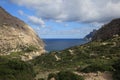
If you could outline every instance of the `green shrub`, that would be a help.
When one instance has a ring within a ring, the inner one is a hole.
[[[79,76],[69,71],[62,71],[57,74],[59,78],[59,80],[83,80],[85,79],[81,76]]]
[[[35,75],[34,72],[34,71],[31,65],[25,62],[15,59],[13,60],[12,58],[12,60],[5,58],[1,58],[0,56],[0,80],[33,80]]]
[[[40,78],[37,80],[44,80],[46,79]]]
[[[113,72],[113,76],[114,80],[120,80],[120,59],[116,62],[115,63],[113,66],[113,68],[116,70]]]
[[[55,78],[55,80],[59,80],[57,74],[53,73],[50,73],[47,80],[50,80],[51,78]]]
[[[88,73],[90,72],[94,72],[101,71],[101,72],[108,71],[112,71],[113,69],[114,68],[110,65],[98,63],[95,63],[91,64],[80,71]]]
[[[28,52],[37,51],[38,49],[38,48],[32,45],[30,46],[26,47],[28,48],[23,49],[24,52]]]
[[[85,79],[81,76],[77,75],[72,72],[68,71],[62,71],[56,74],[51,74],[48,76],[48,80],[52,79],[50,78],[55,78],[55,80],[83,80]]]

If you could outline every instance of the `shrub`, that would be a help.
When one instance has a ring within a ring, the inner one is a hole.
[[[57,74],[53,73],[50,73],[47,80],[50,80],[51,78],[55,78],[55,80],[58,80],[58,78]]]
[[[12,58],[12,60],[5,58],[1,58],[0,56],[0,80],[33,80],[35,75],[34,76],[34,71],[31,65],[25,62],[15,59],[13,60]]]
[[[28,48],[23,49],[24,52],[28,52],[37,51],[38,49],[38,48],[32,45],[30,46],[26,47]]]
[[[77,75],[72,72],[68,71],[62,71],[56,74],[51,74],[48,76],[48,80],[52,79],[50,78],[55,78],[55,80],[83,80],[85,79],[81,76]]]
[[[113,76],[114,80],[120,80],[120,59],[116,62],[115,63],[113,66],[113,68],[116,70],[113,72]]]
[[[40,78],[37,80],[44,80],[46,79]]]
[[[114,68],[110,65],[98,63],[94,63],[90,65],[81,70],[83,72],[90,73],[88,72],[93,72],[102,71],[100,72],[108,71],[112,71],[113,69]]]

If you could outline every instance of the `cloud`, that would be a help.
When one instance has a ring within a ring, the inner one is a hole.
[[[59,21],[68,21],[85,22],[105,22],[114,18],[119,18],[120,16],[120,0],[18,0],[20,1],[16,0],[11,0],[12,2],[21,6],[24,6],[30,9],[34,9],[36,13],[36,16],[39,17],[43,18],[43,19]]]
[[[25,13],[24,12],[23,10],[18,10],[19,15],[24,16],[28,19],[29,22],[33,25],[44,27],[45,27],[45,23],[43,19],[42,21],[42,19],[35,16],[32,16]]]
[[[24,12],[22,10],[18,10],[18,12],[22,17],[24,14]]]
[[[45,22],[40,18],[38,18],[34,16],[28,16],[29,21],[33,24],[38,25],[43,25],[41,26],[45,25]]]
[[[97,23],[90,23],[90,24],[82,26],[79,27],[75,26],[71,28],[72,27],[68,27],[66,30],[65,27],[60,26],[65,29],[56,29],[58,30],[54,29],[56,27],[52,26],[47,26],[43,28],[39,28],[38,26],[38,28],[34,28],[34,30],[41,36],[39,37],[46,38],[82,38],[88,34],[92,31],[94,30],[92,29],[99,29],[102,24],[100,23],[101,24]],[[66,25],[71,25],[69,23]]]

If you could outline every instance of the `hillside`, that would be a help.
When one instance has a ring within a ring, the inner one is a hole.
[[[100,29],[99,29],[93,37],[92,40],[97,40],[97,41],[110,39],[111,38],[114,36],[120,36],[120,18],[116,19],[115,19],[110,22],[111,23],[106,24]]]
[[[102,74],[107,71],[110,72],[114,72],[115,68],[112,66],[116,63],[115,62],[119,61],[120,53],[120,35],[119,37],[115,37],[102,42],[96,42],[98,41],[91,42],[87,44],[80,46],[73,47],[60,52],[52,52],[48,54],[43,55],[38,57],[31,62],[33,62],[35,67],[34,68],[39,74],[39,78],[43,76],[41,76],[44,71],[44,76],[45,78],[49,73],[59,71],[71,71],[81,73],[89,73],[84,75],[89,79],[91,77],[87,77],[87,74],[88,76],[90,72],[91,74],[91,76],[97,75],[99,71]],[[110,80],[108,79],[103,79],[103,78],[99,80]],[[106,74],[107,75],[110,73]],[[80,74],[82,75],[84,74]],[[92,76],[91,79],[92,80]],[[117,80],[119,80],[118,78]]]
[[[40,55],[45,51],[44,48],[44,44],[43,42],[37,35],[30,26],[29,26],[25,23],[19,19],[11,15],[7,12],[1,7],[0,8],[0,55],[8,55],[12,54],[13,55],[15,54],[16,55],[19,54],[17,55],[21,55],[21,59],[24,60],[32,59],[34,57]],[[17,56],[13,56],[15,57]]]

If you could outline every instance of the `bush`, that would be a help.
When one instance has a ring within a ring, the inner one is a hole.
[[[58,78],[57,74],[53,73],[50,73],[47,80],[50,80],[51,78],[55,78],[55,80],[58,80]]]
[[[113,72],[113,76],[114,80],[120,80],[120,61],[119,59],[116,63],[115,61],[115,65],[114,63],[113,68],[116,70]]]
[[[26,47],[28,48],[23,49],[24,52],[28,52],[37,51],[38,49],[38,48],[32,45],[30,46]]]
[[[77,75],[72,72],[68,71],[62,71],[56,74],[51,74],[48,76],[48,80],[52,79],[50,78],[55,78],[55,80],[83,80],[85,79],[81,76]]]
[[[113,71],[113,67],[110,65],[99,63],[94,63],[90,65],[81,70],[81,72],[87,72],[85,73],[93,72],[102,71],[100,72],[109,71]]]
[[[31,65],[27,63],[16,59],[12,60],[5,58],[1,58],[0,56],[0,80],[33,80],[35,75],[34,72],[34,71]]]
[[[69,71],[63,71],[58,73],[59,80],[83,80],[85,79],[81,76],[79,76]]]
[[[37,80],[46,80],[44,78],[40,78]]]

